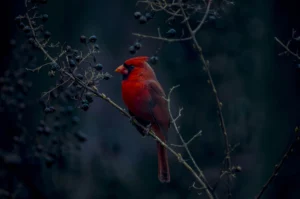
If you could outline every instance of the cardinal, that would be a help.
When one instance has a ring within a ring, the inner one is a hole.
[[[147,62],[149,57],[144,56],[136,57],[127,60],[114,71],[122,74],[122,97],[124,102],[128,109],[130,115],[141,124],[150,127],[158,138],[165,142],[167,137],[167,132],[170,126],[170,118],[165,92],[157,79],[155,73],[149,64]],[[167,153],[165,146],[164,148],[157,140],[158,166],[158,179],[163,183],[170,182],[170,176]],[[143,135],[147,134],[143,128],[136,126],[137,130]]]

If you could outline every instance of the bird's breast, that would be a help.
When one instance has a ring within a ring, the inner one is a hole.
[[[147,88],[147,85],[142,83],[143,82],[135,81],[123,81],[122,84],[122,97],[124,102],[127,107],[135,116],[140,117],[146,120],[151,120],[150,104],[150,95]]]

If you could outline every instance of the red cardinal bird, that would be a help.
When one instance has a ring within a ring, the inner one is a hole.
[[[166,140],[166,134],[170,126],[170,118],[167,105],[167,101],[165,99],[165,93],[157,79],[152,67],[147,63],[148,57],[142,56],[141,57],[137,57],[126,60],[123,65],[120,66],[114,71],[122,74],[123,78],[122,83],[122,98],[129,111],[130,115],[134,117],[138,122],[145,126],[151,124],[151,128],[160,139],[165,142]],[[158,159],[158,177],[161,182],[170,182],[170,177],[167,153],[166,149],[157,141]],[[142,128],[137,127],[137,129],[142,135],[146,135]]]

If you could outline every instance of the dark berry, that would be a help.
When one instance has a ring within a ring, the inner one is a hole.
[[[25,33],[29,33],[31,30],[29,26],[25,26],[23,29],[23,30]]]
[[[89,108],[89,104],[87,103],[85,103],[81,105],[81,109],[85,111],[87,111]]]
[[[75,56],[79,55],[79,54],[78,50],[73,50],[73,55]]]
[[[81,103],[84,104],[89,104],[88,100],[84,99],[83,99]]]
[[[146,13],[145,16],[147,20],[153,19],[153,15],[150,13]]]
[[[16,23],[20,23],[22,19],[22,17],[21,16],[17,16],[16,18],[15,16],[15,21]]]
[[[93,101],[93,97],[91,96],[92,95],[87,93],[85,96],[85,97],[88,102],[88,103],[92,103]]]
[[[134,44],[134,48],[137,50],[138,50],[142,47],[141,43],[137,42]]]
[[[28,40],[28,41],[30,44],[34,44],[35,43],[33,38],[31,36]]]
[[[97,41],[97,37],[94,35],[90,37],[89,40],[90,43],[95,43]]]
[[[81,74],[77,74],[76,77],[81,80],[83,80],[83,75]]]
[[[176,34],[176,30],[172,28],[173,29],[169,29],[166,33],[168,37],[174,37]]]
[[[86,36],[82,35],[80,38],[80,42],[84,44],[85,44],[87,40]]]
[[[46,114],[51,113],[51,109],[48,107],[47,106],[44,110],[44,111]]]
[[[45,39],[49,39],[51,36],[51,32],[47,31],[44,32],[44,37]]]
[[[150,61],[151,64],[155,65],[158,61],[158,57],[156,56],[152,56],[149,61]]]
[[[56,111],[55,107],[51,106],[49,108],[51,112],[52,113]]]
[[[66,50],[68,53],[72,52],[72,50],[71,46],[67,45],[69,46],[66,46]]]
[[[95,69],[99,71],[101,71],[103,69],[103,65],[99,63],[93,67],[95,68]]]
[[[82,57],[79,55],[78,54],[75,58],[78,63],[82,60]]]
[[[139,19],[139,23],[141,24],[145,24],[147,22],[147,18],[145,16],[141,16]]]
[[[43,14],[42,17],[42,21],[44,22],[48,21],[48,14]]]
[[[55,162],[54,158],[52,158],[52,157],[47,155],[46,157],[45,155],[45,161],[47,168],[51,168]]]
[[[20,29],[24,29],[25,28],[25,24],[22,22],[18,24],[18,26]],[[30,29],[28,25],[29,30],[30,32]]]
[[[209,19],[213,21],[214,20],[216,20],[216,17],[214,15],[210,15],[209,18]]]
[[[105,72],[103,79],[105,80],[109,80],[112,76],[110,74],[106,73]]]
[[[94,46],[94,50],[99,50],[100,49],[98,44],[95,44]]]
[[[74,124],[78,124],[80,122],[80,118],[78,116],[74,116],[72,119],[72,123]]]
[[[83,133],[80,131],[78,131],[74,134],[77,139],[81,142],[85,142],[87,140],[87,136]]]
[[[59,65],[56,63],[52,63],[51,66],[51,70],[56,71],[58,68],[59,70]]]
[[[141,15],[141,12],[138,11],[134,13],[135,20],[136,19],[140,19]]]
[[[136,50],[134,46],[130,46],[128,50],[129,50],[130,54],[135,54],[136,52]]]
[[[76,66],[76,64],[74,60],[72,59],[70,59],[69,62],[70,67],[72,67],[72,68]]]

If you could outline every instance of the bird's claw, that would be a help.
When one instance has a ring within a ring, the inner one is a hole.
[[[151,128],[151,124],[149,124],[146,126],[146,130],[144,130],[144,136],[148,136],[150,134]]]
[[[136,124],[134,123],[135,117],[133,116],[131,116],[129,120],[131,122],[129,123]]]

